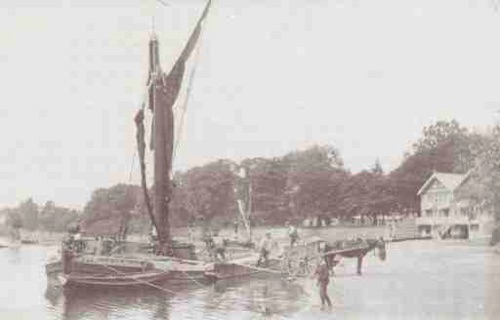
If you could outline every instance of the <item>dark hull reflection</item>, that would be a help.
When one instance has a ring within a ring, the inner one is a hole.
[[[146,319],[169,319],[172,303],[188,305],[194,301],[196,308],[201,314],[220,314],[227,310],[241,309],[241,311],[264,315],[283,315],[293,313],[300,309],[298,299],[307,295],[301,285],[280,278],[275,275],[263,274],[240,278],[222,280],[210,285],[193,284],[167,284],[163,286],[175,293],[172,293],[149,287],[123,288],[95,288],[71,287],[65,288],[48,283],[44,296],[54,309],[60,309],[61,319],[76,320],[92,318],[105,319],[109,318],[116,313],[123,315],[129,314],[128,318],[140,317]]]
[[[107,319],[114,313],[124,314],[128,313],[132,314],[147,310],[148,318],[155,319],[169,319],[169,299],[165,293],[153,288],[115,289],[86,290],[82,288],[69,288],[62,290],[64,298],[63,309],[63,318],[67,320],[92,318]]]

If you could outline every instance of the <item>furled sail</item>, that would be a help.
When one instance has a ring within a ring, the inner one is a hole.
[[[168,208],[172,193],[172,184],[170,177],[174,144],[174,119],[173,108],[181,89],[187,61],[190,57],[196,45],[202,29],[203,23],[208,13],[212,1],[209,0],[190,37],[181,54],[168,74],[162,72],[159,59],[158,39],[154,36],[151,38],[149,46],[150,52],[150,58],[148,84],[148,97],[149,107],[154,113],[151,146],[154,151],[154,192],[152,213],[149,212],[157,232],[159,245],[159,254],[168,254],[168,248],[171,242]],[[147,195],[147,187],[145,181],[144,151],[145,144],[139,140],[144,138],[143,115],[136,116],[138,145],[141,164],[142,185]]]

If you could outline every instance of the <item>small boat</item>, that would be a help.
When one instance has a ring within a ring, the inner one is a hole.
[[[17,248],[21,246],[21,243],[19,242],[0,242],[0,248]]]
[[[46,264],[45,267],[46,274],[48,277],[56,275],[62,272],[63,266],[62,268],[62,263],[59,259],[58,261],[52,261]]]
[[[38,240],[32,239],[21,239],[21,244],[37,244],[38,242]]]

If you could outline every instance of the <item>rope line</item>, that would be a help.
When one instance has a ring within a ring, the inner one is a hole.
[[[152,287],[163,291],[169,293],[176,293],[175,291],[167,289],[149,282],[134,278],[130,278],[133,280],[138,282]],[[120,275],[126,275],[126,274],[121,272],[114,268],[108,265],[104,264],[103,266],[115,272]]]
[[[157,2],[166,7],[169,7],[170,5],[170,4],[162,0],[156,0]]]
[[[133,182],[132,181],[132,177],[134,169],[136,153],[137,150],[134,150],[132,157],[131,165],[129,175],[129,183]]]
[[[268,268],[263,268],[249,265],[237,263],[232,262],[233,264],[245,267],[258,271],[266,272],[275,274],[286,275],[286,273]]]
[[[188,280],[191,280],[199,286],[204,288],[205,286],[195,279],[193,278],[195,277],[191,277],[186,271],[180,270],[183,273],[190,279]]]

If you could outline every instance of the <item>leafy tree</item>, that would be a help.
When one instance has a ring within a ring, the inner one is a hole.
[[[73,210],[63,207],[56,206],[56,205],[53,201],[49,200],[45,204],[40,211],[39,218],[39,229],[52,232],[63,232],[67,231],[68,227],[73,224],[77,222],[79,217],[79,213],[75,210]]]
[[[34,202],[32,198],[30,198],[25,201],[21,203],[17,209],[23,222],[22,224],[24,228],[31,230],[35,230],[38,226],[38,205]]]
[[[375,223],[378,216],[385,214],[394,209],[395,200],[389,190],[389,186],[387,177],[380,173],[376,173],[368,171],[363,171],[351,176],[343,183],[341,191],[341,201],[339,207],[341,213],[340,217],[346,219],[358,215],[364,217],[368,216],[372,217]]]
[[[14,229],[19,229],[23,227],[23,223],[22,218],[18,210],[14,209],[6,208],[7,216],[6,224],[10,227]]]
[[[500,222],[500,198],[498,195],[500,191],[500,126],[496,125],[492,131],[483,141],[480,155],[476,158],[476,164],[469,174],[469,179],[467,188],[463,188],[462,192],[458,196],[472,200],[475,205],[478,205],[487,210],[492,210],[495,214],[496,220]]]
[[[473,167],[476,158],[483,148],[486,142],[484,137],[478,134],[470,132],[454,120],[450,122],[439,121],[423,130],[423,137],[418,140],[413,146],[413,152],[407,154],[404,160],[400,166],[390,173],[389,177],[390,191],[393,197],[397,199],[397,204],[402,212],[419,212],[419,201],[417,193],[422,184],[431,176],[434,171],[454,173],[465,173]]]
[[[418,141],[413,144],[413,153],[417,153],[434,149],[441,143],[453,137],[457,137],[462,136],[467,134],[468,130],[460,125],[455,119],[449,122],[445,121],[439,121],[427,127],[424,127],[422,137]]]
[[[290,208],[292,218],[304,218],[308,216],[330,216],[334,211],[334,203],[338,194],[338,182],[343,180],[346,172],[343,168],[343,162],[337,149],[331,146],[315,146],[306,150],[297,152],[293,152],[285,156],[282,160],[288,169],[288,176],[285,192]]]
[[[172,206],[174,215],[178,217],[182,215],[184,222],[193,219],[202,219],[208,223],[217,217],[229,217],[234,218],[236,214],[236,201],[234,193],[234,186],[235,176],[231,169],[234,163],[230,161],[219,160],[208,164],[201,167],[197,167],[189,170],[185,173],[177,176],[176,185],[174,192],[174,198]]]
[[[54,202],[49,200],[50,201],[47,201],[43,207],[40,212],[39,219],[40,224],[43,228],[44,229],[48,231],[54,231],[57,219],[57,209]]]
[[[287,167],[281,162],[279,158],[267,159],[258,158],[254,159],[246,159],[241,163],[241,167],[245,168],[247,176],[241,177],[237,177],[236,186],[238,199],[242,199],[244,206],[243,211],[251,211],[251,218],[255,217],[266,220],[272,223],[277,221],[287,214],[288,208],[285,198],[285,192],[287,181]]]
[[[141,190],[138,186],[123,184],[119,184],[108,188],[103,188],[95,190],[92,194],[91,198],[87,203],[84,208],[82,223],[82,227],[85,229],[92,228],[99,232],[104,232],[107,230],[99,230],[98,221],[115,220],[120,232],[125,232],[132,213],[136,208],[138,196]]]

